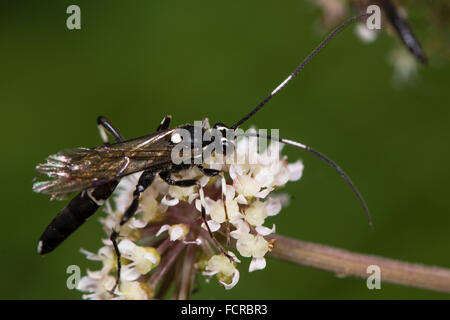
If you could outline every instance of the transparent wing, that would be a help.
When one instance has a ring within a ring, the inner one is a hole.
[[[165,167],[171,160],[171,151],[173,146],[170,141],[170,135],[173,129],[142,137],[110,145],[93,148],[81,148],[67,149],[47,157],[45,162],[37,165],[36,169],[39,173],[38,180],[33,185],[33,192],[57,196],[71,193],[99,185],[133,173],[152,168],[156,169]]]

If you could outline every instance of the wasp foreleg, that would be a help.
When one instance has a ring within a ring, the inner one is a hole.
[[[227,245],[231,244],[230,243],[230,227],[228,211],[227,211],[225,195],[226,191],[226,185],[225,178],[222,171],[220,170],[205,168],[201,165],[198,165],[199,170],[206,175],[212,177],[220,175],[222,180],[222,201],[224,208],[226,221],[227,237]]]
[[[199,192],[201,204],[201,209],[202,219],[208,232],[210,237],[214,242],[219,251],[223,254],[232,262],[234,262],[234,261],[233,257],[231,257],[220,242],[216,239],[211,230],[208,223],[207,224],[205,206],[204,193],[203,189],[200,185],[199,188]]]

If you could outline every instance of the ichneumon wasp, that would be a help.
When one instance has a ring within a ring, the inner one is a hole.
[[[97,122],[104,145],[91,148],[78,148],[65,150],[47,157],[46,162],[35,167],[39,173],[51,179],[35,182],[32,188],[34,192],[51,195],[52,198],[61,199],[75,192],[79,192],[59,213],[46,228],[39,241],[38,254],[47,254],[57,247],[99,209],[112,194],[122,178],[134,173],[142,172],[134,191],[132,201],[120,220],[120,226],[124,225],[135,213],[138,208],[140,195],[158,176],[168,184],[183,187],[198,186],[200,197],[204,194],[197,180],[172,180],[172,174],[195,167],[207,176],[218,176],[222,171],[207,168],[197,161],[176,164],[171,156],[175,147],[182,142],[190,145],[191,151],[188,155],[189,160],[208,157],[206,152],[213,143],[220,145],[214,151],[225,153],[233,149],[236,137],[244,135],[267,139],[290,145],[307,151],[322,159],[339,173],[355,193],[362,205],[371,226],[372,224],[369,210],[363,198],[351,180],[337,164],[321,153],[301,143],[272,136],[255,134],[235,134],[237,128],[249,119],[294,78],[326,45],[334,36],[351,23],[367,15],[363,14],[349,19],[332,31],[300,64],[295,70],[249,113],[230,127],[219,123],[210,128],[206,118],[199,127],[189,124],[170,129],[171,116],[166,116],[158,126],[155,132],[138,138],[127,139],[104,117],[98,117]],[[120,282],[120,253],[116,241],[120,231],[113,230],[111,238],[117,257],[117,281],[112,293]],[[207,134],[221,138],[208,141],[199,140],[194,132],[201,131],[200,138]],[[206,220],[205,210],[202,206],[202,218],[211,238],[218,243],[214,237]],[[180,136],[179,129],[188,133],[187,141]],[[218,244],[222,253],[228,256],[222,245]],[[114,138],[114,143],[109,143],[108,134]]]

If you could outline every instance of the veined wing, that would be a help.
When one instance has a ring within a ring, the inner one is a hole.
[[[46,179],[34,183],[33,188],[35,192],[57,196],[87,189],[151,167],[157,168],[167,166],[171,161],[171,152],[173,145],[170,141],[170,137],[175,129],[169,129],[154,134],[106,146],[101,146],[94,148],[79,148],[63,150],[46,158],[46,162],[36,166],[36,170],[42,175],[47,175]]]

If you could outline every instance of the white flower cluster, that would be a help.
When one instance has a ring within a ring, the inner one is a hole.
[[[258,160],[255,165],[240,159],[233,164],[217,164],[215,157],[211,157],[207,165],[211,168],[222,170],[225,174],[217,177],[208,177],[195,168],[173,175],[178,179],[198,179],[202,188],[169,186],[158,177],[152,185],[142,193],[137,214],[120,229],[119,246],[122,265],[120,286],[111,294],[115,281],[116,257],[110,240],[103,240],[104,246],[95,254],[83,250],[88,259],[101,261],[103,265],[102,269],[94,272],[90,271],[79,283],[79,290],[89,292],[82,297],[89,299],[148,299],[164,296],[157,291],[166,286],[161,283],[175,282],[175,288],[183,288],[182,282],[193,282],[195,271],[207,276],[215,275],[226,289],[231,289],[240,280],[237,265],[240,261],[230,247],[235,248],[241,257],[251,258],[249,272],[264,269],[266,265],[265,255],[272,249],[274,243],[265,237],[275,232],[275,225],[268,227],[264,226],[266,218],[278,214],[288,198],[282,195],[271,195],[271,192],[291,181],[295,181],[301,178],[304,166],[301,161],[289,164],[285,157],[280,157],[280,145],[273,142],[264,152],[256,153]],[[138,179],[138,174],[123,178],[114,196],[113,204],[106,203],[107,217],[101,220],[107,235],[119,225],[120,218],[132,201],[132,194]],[[257,143],[255,138],[242,138],[237,143],[237,154],[241,157],[248,157],[249,144]],[[219,241],[211,238],[201,218],[201,209],[205,210],[208,224],[216,239],[221,239],[231,249],[225,253]],[[183,279],[177,278],[171,270],[179,265],[192,271]],[[196,250],[188,250],[193,246]]]

